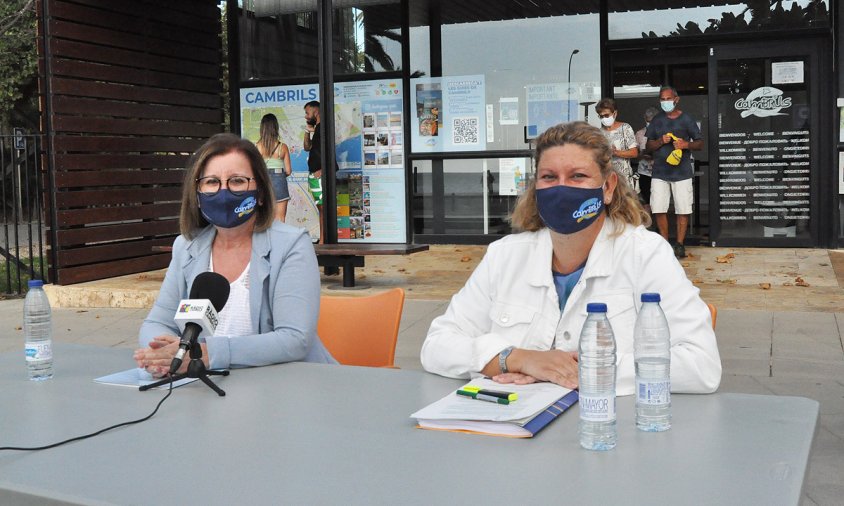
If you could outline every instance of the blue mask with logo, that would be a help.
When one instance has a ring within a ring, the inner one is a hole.
[[[217,193],[210,195],[198,192],[201,213],[209,223],[222,228],[232,228],[242,224],[252,217],[257,206],[257,190],[248,190],[239,195],[235,195],[227,189],[220,189]]]
[[[542,220],[547,227],[560,234],[571,234],[581,231],[593,223],[599,216],[604,209],[603,198],[603,188],[583,188],[560,185],[536,190],[536,198],[538,211]]]

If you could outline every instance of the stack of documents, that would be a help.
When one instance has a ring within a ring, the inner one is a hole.
[[[578,392],[550,383],[536,383],[528,385],[501,384],[485,378],[479,378],[470,382],[461,389],[473,386],[491,390],[504,390],[518,394],[518,400],[505,405],[493,402],[481,401],[461,395],[457,395],[455,390],[439,400],[412,414],[411,418],[417,419],[418,427],[425,429],[454,431],[513,437],[530,438],[578,400]]]

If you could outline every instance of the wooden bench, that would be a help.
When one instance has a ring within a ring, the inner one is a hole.
[[[364,243],[343,243],[339,244],[314,244],[319,266],[329,266],[342,267],[343,280],[342,288],[355,288],[355,267],[364,267],[364,256],[375,255],[406,255],[429,250],[429,246],[425,244],[386,244]]]
[[[370,255],[406,255],[429,250],[429,246],[424,244],[405,244],[344,243],[340,244],[314,244],[314,248],[317,255],[318,265],[325,266],[342,267],[343,275],[342,288],[355,288],[355,267],[364,267],[364,257]],[[152,252],[172,252],[172,246],[152,246]]]

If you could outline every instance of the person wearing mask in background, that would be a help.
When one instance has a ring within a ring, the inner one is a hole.
[[[203,361],[208,369],[267,365],[293,361],[336,363],[316,334],[320,300],[320,279],[315,253],[307,232],[274,220],[274,197],[269,176],[262,157],[253,143],[232,134],[217,134],[204,143],[189,160],[184,182],[180,218],[181,235],[174,241],[172,257],[158,297],[140,329],[139,348],[133,353],[136,364],[158,378],[166,374],[179,347],[179,330],[174,319],[179,302],[187,297],[194,280],[200,273],[211,271],[224,276],[230,284],[230,295],[219,315],[219,322],[214,334],[201,343]],[[185,361],[178,372],[185,372],[190,361]]]
[[[573,389],[578,386],[577,348],[588,302],[606,302],[618,347],[617,393],[624,396],[634,393],[633,333],[641,293],[658,292],[671,330],[671,391],[704,394],[718,389],[722,368],[709,310],[675,258],[667,242],[644,227],[651,221],[628,184],[612,167],[612,149],[600,130],[582,121],[553,126],[537,138],[535,155],[536,177],[518,201],[512,217],[513,226],[525,231],[493,242],[466,284],[451,300],[445,314],[433,320],[421,351],[421,364],[429,372],[455,378],[492,377],[496,382],[523,384],[546,380]]]
[[[636,189],[636,181],[639,177],[632,169],[630,160],[638,157],[639,152],[633,129],[629,124],[618,121],[618,113],[616,102],[610,98],[603,98],[594,107],[600,118],[602,132],[610,143],[612,150],[612,167],[621,176],[625,177],[631,189]]]
[[[646,211],[650,214],[651,210],[650,205],[651,183],[653,158],[646,150],[647,141],[646,130],[652,120],[659,112],[656,108],[651,106],[646,109],[644,113],[645,127],[635,132],[636,138],[639,148],[639,159],[637,171],[639,178],[639,193],[640,199]]]
[[[693,207],[693,177],[694,171],[691,161],[691,151],[703,149],[703,141],[700,129],[692,116],[681,111],[678,106],[680,98],[673,87],[663,86],[658,94],[662,111],[654,117],[646,130],[647,143],[646,147],[653,157],[650,204],[659,232],[665,239],[669,241],[668,220],[667,214],[672,197],[677,221],[677,240],[674,246],[675,257],[682,258],[686,256],[684,243]]]
[[[273,114],[265,114],[262,119],[260,125],[260,136],[256,145],[266,164],[272,184],[274,194],[276,199],[275,216],[279,221],[284,222],[286,218],[286,211],[290,197],[287,178],[291,175],[292,171],[289,149],[287,145],[280,140],[278,118]]]

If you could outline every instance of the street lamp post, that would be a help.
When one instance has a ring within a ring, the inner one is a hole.
[[[572,59],[574,55],[579,53],[579,49],[574,49],[571,54],[569,60],[568,65],[567,88],[567,93],[568,97],[567,102],[568,121],[571,121],[571,71]]]

